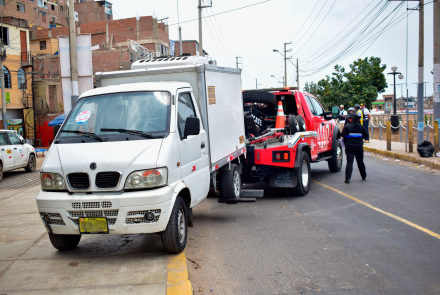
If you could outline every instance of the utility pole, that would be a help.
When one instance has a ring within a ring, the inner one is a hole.
[[[440,1],[433,1],[433,9],[434,13],[433,22],[434,28],[433,26],[434,40],[433,39],[434,47],[434,55],[433,53],[434,61],[434,73],[433,78],[434,90],[433,94],[434,98],[434,120],[436,120],[440,123]]]
[[[255,79],[256,81],[256,89],[258,89],[258,85],[262,85],[263,84],[258,84],[257,79]]]
[[[181,56],[183,53],[182,37],[181,32],[181,28],[179,25],[179,52]]]
[[[288,42],[290,43],[284,43],[284,60],[285,72],[284,79],[285,77],[284,82],[284,87],[287,87],[287,59],[291,59],[293,57],[287,58],[287,52],[291,52],[293,50],[291,49],[287,50],[286,47],[286,45],[292,44],[292,42]]]
[[[202,37],[202,9],[204,8],[208,8],[213,6],[211,5],[207,6],[202,6],[202,0],[199,0],[198,3],[199,3],[198,7],[199,11],[198,10],[199,16],[199,56],[204,56],[203,52]]]
[[[238,70],[239,66],[238,65],[243,63],[241,61],[240,63],[238,59],[243,57],[236,57],[236,66]]]
[[[3,64],[4,59],[5,61],[6,55],[6,49],[3,45],[3,40],[0,40],[0,72],[1,80],[0,78],[1,84],[1,88],[2,108],[2,113],[3,129],[7,129],[6,110],[6,106],[5,87],[4,75]]]
[[[72,108],[78,99],[79,95],[78,76],[78,70],[76,38],[75,14],[74,5],[74,0],[69,0],[69,37],[70,45],[69,43],[70,51],[70,57],[71,79],[71,88],[72,86],[71,103],[72,103],[71,108]]]
[[[423,129],[424,131],[424,91],[423,87],[424,77],[424,0],[420,0],[419,5],[419,45],[418,78],[417,107],[418,105],[417,112],[417,118],[418,122],[417,131],[417,144],[421,144],[424,139]]]

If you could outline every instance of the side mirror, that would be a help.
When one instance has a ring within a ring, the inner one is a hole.
[[[185,125],[184,135],[184,139],[191,135],[198,135],[200,132],[200,122],[199,118],[193,117],[187,117]]]
[[[328,111],[324,113],[324,119],[327,120],[332,120],[333,118],[333,113],[330,111]]]
[[[333,106],[332,109],[331,114],[333,119],[338,119],[339,117],[339,113],[340,111],[338,107],[337,106]]]

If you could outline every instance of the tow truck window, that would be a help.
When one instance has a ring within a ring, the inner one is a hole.
[[[185,127],[186,119],[189,117],[196,117],[196,116],[190,93],[180,93],[178,99],[178,128],[181,139],[183,138]]]
[[[313,97],[309,97],[311,101],[311,103],[312,103],[316,113],[315,115],[320,116],[324,116],[325,112],[324,110],[318,101]]]
[[[313,115],[317,115],[317,113],[314,108],[309,96],[305,95],[305,99],[310,110],[310,111]]]

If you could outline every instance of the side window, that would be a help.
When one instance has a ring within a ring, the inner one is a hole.
[[[311,97],[310,98],[310,99],[313,105],[317,116],[324,116],[325,112],[321,105],[320,104],[315,98]]]
[[[21,141],[16,137],[18,136],[16,136],[10,132],[7,132],[9,139],[12,145],[17,144],[21,144]]]
[[[177,121],[179,133],[181,138],[183,138],[185,127],[186,119],[189,117],[196,117],[195,109],[194,108],[191,97],[190,93],[180,93],[178,99],[178,114]]]
[[[308,106],[310,110],[313,115],[317,115],[312,103],[309,96],[304,96]]]
[[[9,145],[9,143],[7,139],[7,137],[5,133],[0,133],[0,145]]]

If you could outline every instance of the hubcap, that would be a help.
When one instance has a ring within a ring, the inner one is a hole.
[[[304,160],[303,159],[301,171],[302,175],[301,174],[302,179],[302,183],[305,188],[308,184],[309,179],[308,170],[307,162]]]
[[[233,184],[234,186],[234,190],[236,198],[239,198],[240,196],[240,177],[238,171],[235,171],[234,174]]]
[[[179,241],[182,245],[184,243],[185,239],[186,219],[185,221],[184,209],[181,207],[179,207],[178,220],[178,235]]]
[[[342,165],[343,154],[341,149],[338,145],[337,150],[337,161],[338,167],[339,169],[343,166]]]

